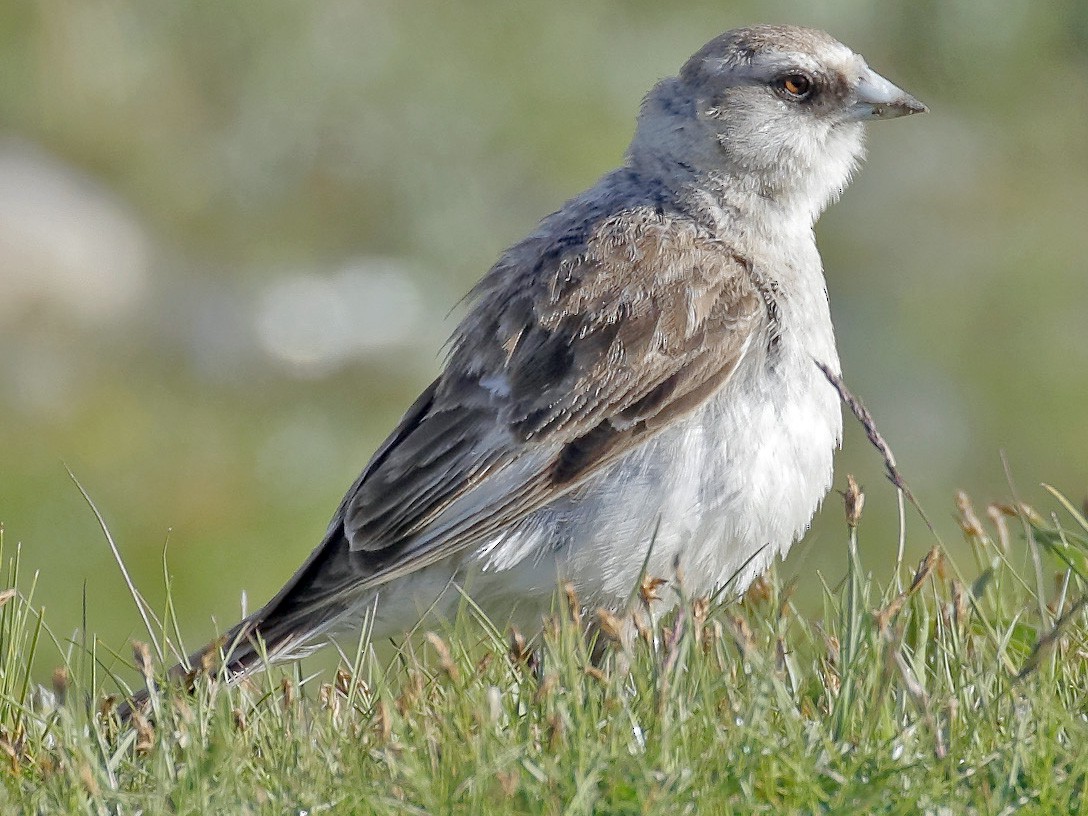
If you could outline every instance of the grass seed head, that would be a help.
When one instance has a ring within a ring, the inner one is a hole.
[[[100,699],[98,707],[98,715],[101,720],[105,722],[109,721],[116,708],[117,700],[117,696],[112,694],[107,694]]]
[[[873,617],[877,627],[878,631],[882,632],[886,631],[890,623],[901,610],[909,596],[908,593],[899,593],[883,608],[874,612]]]
[[[140,641],[132,641],[133,656],[136,667],[142,676],[146,684],[150,686],[153,682],[154,676],[154,671],[149,647],[147,643]]]
[[[695,624],[700,625],[706,622],[709,613],[710,603],[708,598],[704,596],[696,597],[692,602],[692,617]]]
[[[1008,555],[1010,551],[1010,540],[1007,519],[1008,517],[1004,514],[999,506],[991,503],[987,507],[987,514],[997,534],[998,543],[1003,553]]]
[[[864,505],[865,495],[852,474],[847,474],[847,489],[842,492],[847,523],[850,528],[856,528],[860,520]]]
[[[138,710],[134,710],[132,716],[132,724],[135,729],[136,733],[135,751],[139,754],[145,756],[151,752],[155,743],[154,729],[149,720]]]
[[[0,753],[7,758],[13,776],[18,776],[20,773],[20,752],[6,734],[0,734]]]
[[[745,592],[743,599],[743,603],[747,606],[757,607],[765,603],[770,601],[773,596],[773,587],[764,572],[756,577]]]
[[[644,605],[649,606],[654,602],[660,601],[661,599],[657,591],[660,587],[669,583],[665,579],[648,575],[643,575],[640,582],[639,591],[640,597]]]
[[[490,651],[486,651],[477,661],[474,667],[474,672],[477,677],[482,677],[488,669],[494,658],[494,653]]]
[[[220,666],[221,661],[220,656],[221,650],[227,646],[225,638],[220,638],[200,655],[199,665],[194,667],[194,672],[203,674],[209,676],[214,676],[217,672]]]
[[[54,669],[51,678],[52,689],[55,696],[57,706],[60,707],[65,704],[70,683],[67,667],[60,666]]]
[[[283,710],[288,712],[294,709],[297,701],[296,688],[290,677],[284,676],[281,681],[281,698]]]
[[[553,712],[547,719],[547,728],[548,750],[553,753],[557,751],[561,744],[565,733],[565,726],[562,718],[557,712]]]
[[[426,639],[434,650],[439,660],[439,665],[442,670],[452,681],[457,682],[459,679],[459,670],[451,655],[451,651],[446,643],[439,635],[434,632],[427,632],[425,636]]]
[[[789,649],[783,637],[778,635],[775,642],[775,670],[781,674],[785,672],[787,668],[787,662],[789,654]]]
[[[600,668],[591,665],[584,668],[584,673],[598,682],[603,685],[606,683],[606,675]]]
[[[980,543],[989,543],[984,529],[976,513],[972,502],[968,494],[962,489],[955,493],[955,503],[959,514],[958,522],[967,539],[976,540]]]
[[[567,602],[568,613],[571,621],[576,628],[580,628],[582,624],[581,609],[581,603],[578,597],[573,583],[568,581],[563,584],[563,589]]]
[[[601,607],[596,610],[597,625],[601,633],[611,642],[617,644],[622,644],[623,640],[623,624],[619,618],[609,609]]]
[[[529,662],[530,651],[523,635],[515,628],[511,627],[510,632],[508,654],[511,661],[515,665]]]
[[[747,659],[754,646],[754,637],[751,629],[746,619],[738,615],[729,615],[728,619],[734,640],[742,659]]]
[[[942,563],[942,557],[941,552],[938,546],[935,544],[919,563],[919,564],[910,586],[907,591],[908,596],[916,593],[935,570],[939,570]]]
[[[336,692],[345,697],[348,695],[352,687],[352,676],[350,671],[343,666],[339,666],[336,671],[334,683]],[[355,683],[357,689],[365,692],[365,684],[360,680]]]
[[[536,694],[536,699],[537,703],[542,703],[552,695],[559,684],[559,676],[553,671],[549,671],[544,676],[540,684]]]
[[[498,771],[495,776],[499,782],[501,791],[508,798],[512,798],[516,793],[518,788],[520,776],[516,768],[508,771]]]
[[[825,633],[824,637],[826,649],[826,659],[830,665],[835,666],[839,664],[841,657],[841,649],[839,639],[833,635]]]
[[[83,764],[80,768],[79,775],[80,781],[89,796],[96,799],[100,796],[100,789],[92,770],[88,764]]]
[[[379,699],[375,707],[375,713],[374,720],[377,730],[380,742],[383,745],[388,743],[391,737],[392,731],[392,719],[384,700]]]
[[[951,584],[951,590],[953,614],[954,621],[958,627],[962,629],[966,624],[969,607],[968,600],[968,592],[966,588],[957,578],[953,578]]]

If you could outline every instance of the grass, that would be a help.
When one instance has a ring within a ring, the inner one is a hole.
[[[110,660],[93,641],[54,639],[33,603],[33,583],[19,575],[18,552],[8,559],[0,605],[0,813],[174,814],[183,813],[535,814],[918,813],[1088,813],[1088,681],[1085,606],[1088,590],[1088,520],[1057,492],[1047,516],[1023,505],[991,506],[980,514],[961,494],[959,519],[975,562],[967,573],[957,570],[938,543],[913,572],[863,563],[864,529],[858,493],[848,505],[844,576],[824,585],[822,614],[813,619],[798,614],[789,587],[771,573],[735,604],[685,597],[682,578],[644,582],[632,613],[634,630],[612,614],[585,609],[561,592],[536,649],[467,615],[450,630],[411,641],[387,660],[362,647],[334,677],[303,677],[297,667],[230,687],[202,678],[194,697],[165,689],[154,698],[154,716],[123,728],[112,715]],[[151,647],[136,645],[136,664],[145,674],[162,670],[156,651],[178,637],[167,614]],[[59,667],[48,690],[31,682],[31,654],[55,648]],[[644,599],[655,593],[680,595],[677,612],[651,622]],[[594,620],[606,655],[595,663],[582,632]]]

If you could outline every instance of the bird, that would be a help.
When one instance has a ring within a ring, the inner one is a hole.
[[[841,445],[842,421],[838,395],[821,370],[840,372],[826,284],[814,234],[816,219],[842,192],[864,156],[865,123],[925,112],[927,106],[868,67],[866,60],[823,31],[787,25],[758,25],[731,30],[711,40],[645,96],[623,164],[541,221],[529,235],[506,250],[470,292],[467,311],[452,335],[442,371],[415,401],[348,490],[317,547],[272,600],[168,673],[176,676],[218,654],[223,677],[235,680],[276,661],[304,656],[331,637],[369,626],[373,637],[393,636],[416,627],[424,614],[452,615],[466,594],[494,620],[540,621],[561,582],[570,582],[582,604],[619,609],[643,576],[682,568],[689,593],[742,590],[803,535],[832,483],[833,453]]]

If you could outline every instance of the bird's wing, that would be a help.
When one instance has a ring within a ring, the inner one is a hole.
[[[506,254],[475,291],[476,304],[457,331],[447,369],[417,402],[369,464],[338,513],[355,562],[368,565],[354,585],[374,585],[426,566],[510,526],[577,485],[627,451],[697,407],[724,384],[757,335],[771,326],[763,295],[745,258],[692,222],[650,208],[636,208],[555,234],[545,227]]]

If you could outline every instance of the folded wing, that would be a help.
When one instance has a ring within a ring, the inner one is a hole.
[[[496,534],[569,490],[681,416],[691,412],[722,387],[768,319],[747,260],[690,221],[643,206],[559,233],[546,222],[540,231],[509,251],[477,288],[474,307],[457,331],[447,369],[430,390],[426,405],[410,415],[374,459],[343,506],[343,523],[350,549],[372,565],[359,579],[369,585],[421,568]]]

